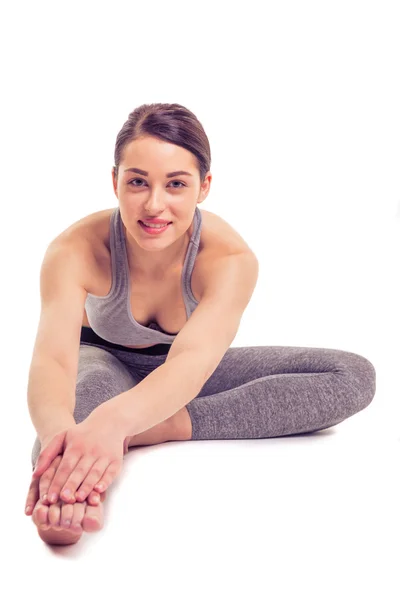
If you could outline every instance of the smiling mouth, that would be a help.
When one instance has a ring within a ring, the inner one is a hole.
[[[147,232],[159,232],[163,231],[167,229],[171,223],[160,224],[156,224],[148,226],[143,222],[139,219],[139,223],[143,229],[144,228]]]

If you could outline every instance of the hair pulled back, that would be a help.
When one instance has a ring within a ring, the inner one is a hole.
[[[114,154],[114,171],[118,176],[119,165],[123,158],[123,153],[127,144],[142,136],[149,135],[184,148],[189,151],[195,156],[200,174],[200,182],[203,183],[205,176],[210,169],[211,161],[211,154],[209,141],[201,123],[192,112],[180,104],[153,103],[151,104],[144,104],[136,108],[129,114],[128,118],[117,135]]]

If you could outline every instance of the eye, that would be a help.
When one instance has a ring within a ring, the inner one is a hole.
[[[145,181],[139,178],[135,178],[135,179],[129,181],[128,184],[132,184],[135,181]],[[133,187],[143,187],[141,186],[136,186],[136,185]]]
[[[180,189],[181,186],[186,187],[186,184],[182,182],[177,180],[174,180],[169,183],[177,183],[181,185],[177,186],[171,186],[177,188],[175,189]],[[136,178],[129,181],[128,184],[133,184],[133,182],[138,181],[144,182],[144,180],[140,178]],[[134,187],[144,187],[141,185],[134,185]]]
[[[180,181],[175,180],[170,182],[171,183],[178,183],[182,185],[180,186],[185,186],[185,185],[184,183]],[[177,186],[172,186],[175,187]]]

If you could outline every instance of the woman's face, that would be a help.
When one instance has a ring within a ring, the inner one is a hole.
[[[154,240],[168,237],[170,243],[183,235],[189,228],[192,222],[196,205],[204,200],[208,194],[212,176],[208,172],[203,184],[200,183],[200,176],[195,157],[192,153],[181,147],[150,136],[146,136],[133,141],[125,147],[117,176],[113,173],[114,191],[119,201],[122,218],[129,233],[139,242],[145,243],[150,238]],[[150,235],[143,230],[139,222],[147,219],[158,218],[172,222],[164,232],[159,235]],[[182,173],[171,174],[178,171],[186,171]]]

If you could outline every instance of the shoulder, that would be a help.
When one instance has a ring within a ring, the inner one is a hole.
[[[224,219],[218,215],[210,211],[200,209],[202,216],[202,231],[201,240],[205,248],[222,256],[244,252],[252,252],[248,244],[238,232]]]
[[[232,287],[235,287],[240,280],[239,288],[246,294],[246,288],[252,293],[258,277],[258,261],[256,256],[244,239],[230,224],[221,217],[209,211],[201,210],[204,226],[204,231],[202,237],[202,244],[200,248],[194,271],[196,291],[201,300],[207,291],[213,293],[219,288],[221,293],[231,294]]]
[[[109,247],[108,239],[109,231],[109,223],[111,214],[115,209],[113,208],[100,211],[90,214],[73,223],[52,240],[47,249],[47,253],[54,251],[65,255],[67,261],[76,259],[75,264],[80,266],[86,282],[88,286],[93,278],[99,275],[99,268],[106,261]]]
[[[115,208],[98,211],[90,214],[73,223],[60,234],[52,243],[56,243],[68,247],[72,250],[76,248],[81,252],[85,252],[88,259],[104,260],[105,256],[109,251],[110,219]]]

